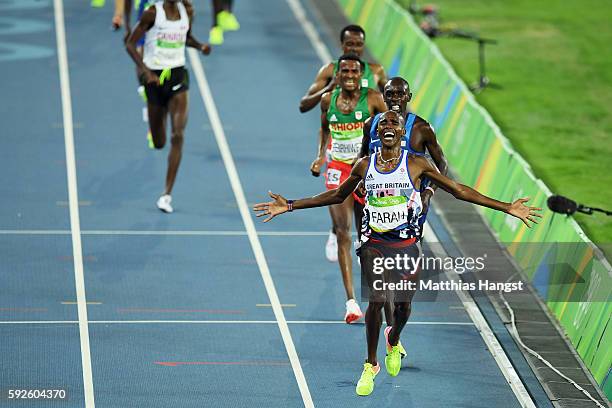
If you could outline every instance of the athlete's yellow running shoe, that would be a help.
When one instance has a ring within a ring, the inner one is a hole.
[[[105,0],[92,0],[91,3],[91,7],[100,8],[104,7],[105,3]]]
[[[388,326],[384,331],[385,338],[386,342],[387,352],[391,351],[391,346],[388,341],[388,336],[392,326]],[[397,345],[399,347],[401,358],[403,359],[406,357],[407,353],[400,341],[399,339]]]
[[[228,31],[236,31],[240,29],[240,25],[235,16],[230,12],[225,10],[220,12],[217,16],[217,20],[219,25],[223,30]]]
[[[398,340],[398,345],[393,346],[389,343],[388,338],[389,334],[391,330],[391,327],[387,327],[384,331],[385,338],[386,342],[386,346],[387,354],[385,358],[385,365],[388,373],[392,376],[397,376],[400,370],[402,356],[401,352],[403,348]]]
[[[394,377],[398,375],[400,370],[401,364],[401,355],[399,350],[399,346],[395,345],[397,346],[392,346],[391,352],[388,352],[385,358],[385,364],[388,374]]]
[[[148,147],[151,149],[155,149],[155,146],[152,138],[152,134],[150,130],[150,128],[147,133],[147,137]]]
[[[219,45],[223,44],[224,40],[223,29],[219,26],[216,26],[212,27],[209,33],[209,43],[212,45]]]
[[[380,370],[380,365],[373,366],[372,364],[366,362],[364,365],[364,368],[356,387],[356,393],[361,396],[366,396],[372,393],[374,388],[374,379]]]

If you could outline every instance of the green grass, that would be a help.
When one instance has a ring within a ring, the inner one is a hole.
[[[556,193],[565,195],[591,206],[612,209],[612,54],[609,49],[612,42],[612,9],[608,0],[569,1],[547,0],[530,1],[524,0],[505,1],[497,0],[432,0],[439,8],[442,23],[498,40],[499,44],[486,47],[487,74],[492,81],[504,87],[500,90],[488,89],[477,96],[477,100],[487,109],[517,150],[531,165],[534,172]],[[468,84],[476,81],[478,75],[477,44],[465,40],[440,38],[434,41],[462,79]],[[612,218],[601,214],[589,215],[577,215],[576,219],[591,239],[601,245],[612,243]]]

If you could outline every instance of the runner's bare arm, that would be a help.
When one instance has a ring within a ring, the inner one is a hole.
[[[131,18],[132,4],[132,0],[124,0],[124,17],[125,33],[124,42],[126,42],[129,37],[131,33]]]
[[[418,125],[416,130],[420,133],[423,139],[424,146],[431,156],[438,169],[443,175],[447,175],[448,171],[448,162],[443,152],[441,147],[438,142],[437,138],[433,129],[431,125],[428,122],[424,121]]]
[[[192,30],[194,15],[194,10],[193,5],[189,2],[183,2],[189,17],[189,29],[187,35],[186,42],[186,46],[198,49],[200,51],[206,55],[210,53],[211,49],[210,45],[206,43],[202,43],[197,40],[192,34]]]
[[[415,131],[418,132],[423,141],[423,146],[430,154],[437,168],[443,175],[447,175],[448,171],[448,164],[441,147],[438,142],[432,126],[427,121],[417,118],[417,122],[415,124]],[[421,198],[424,208],[425,213],[429,206],[430,200],[438,186],[434,183],[432,186],[421,193]]]
[[[377,84],[380,91],[381,92],[383,92],[384,88],[385,85],[388,79],[383,67],[379,64],[375,64],[371,63],[370,67],[372,70],[374,76],[377,80]]]
[[[156,11],[155,7],[150,7],[145,10],[136,26],[129,36],[126,42],[126,50],[136,64],[142,72],[150,72],[144,64],[142,56],[137,52],[136,47],[137,43],[154,24],[156,16]]]
[[[331,93],[325,93],[321,99],[321,114],[320,118],[321,124],[319,135],[318,152],[317,158],[312,162],[310,170],[313,176],[317,177],[320,175],[320,171],[325,161],[325,157],[326,151],[329,141],[330,134],[329,125],[327,118],[327,112],[329,108],[331,97]]]
[[[336,85],[335,77],[333,79],[333,69],[334,65],[332,62],[321,67],[313,83],[309,88],[305,96],[304,95],[301,99],[299,108],[301,113],[307,112],[314,108],[320,101],[324,93],[332,91]]]
[[[368,166],[369,162],[367,158],[363,158],[354,166],[348,179],[343,182],[338,188],[324,192],[309,198],[305,198],[293,201],[292,206],[293,210],[319,207],[342,203],[355,189],[364,176]],[[274,194],[270,190],[269,194],[273,201],[255,204],[253,208],[256,213],[257,217],[268,216],[262,221],[267,222],[276,216],[289,211],[289,205],[287,199],[278,194]]]
[[[420,177],[421,180],[426,177],[446,191],[452,194],[455,198],[499,211],[504,212],[522,220],[527,227],[532,228],[528,221],[537,224],[536,217],[542,217],[537,211],[541,211],[541,208],[527,206],[523,203],[529,201],[529,198],[520,198],[512,203],[502,202],[489,197],[482,194],[468,186],[461,184],[450,179],[446,176],[442,174],[424,157],[414,157],[412,159],[422,171]]]
[[[364,122],[362,142],[359,155],[358,158],[366,157],[369,153],[370,135],[370,133],[373,120],[373,115]]]
[[[370,88],[368,91],[368,105],[371,116],[373,116],[378,113],[382,113],[387,111],[388,109],[384,100],[383,95],[379,92]]]

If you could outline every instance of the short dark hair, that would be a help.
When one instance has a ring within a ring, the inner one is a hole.
[[[364,63],[359,57],[352,54],[343,54],[338,60],[338,70],[341,62],[346,60],[357,61],[360,63],[360,68],[362,72],[363,72],[365,68],[365,64]]]
[[[399,76],[395,76],[395,77],[390,78],[386,83],[384,87],[385,88],[393,82],[401,82],[407,90],[409,94],[410,92],[410,86],[407,80]]]
[[[366,35],[364,30],[361,26],[357,25],[349,25],[345,27],[341,30],[340,37],[341,44],[343,41],[345,36],[345,32],[357,32],[362,34],[365,41]]]

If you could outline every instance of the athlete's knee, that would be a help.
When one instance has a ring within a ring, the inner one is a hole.
[[[183,132],[182,130],[180,131],[173,131],[171,139],[171,142],[172,146],[182,147],[184,140]]]
[[[411,302],[398,302],[394,304],[394,306],[395,312],[400,315],[405,315],[403,316],[410,314],[411,310]]]
[[[368,308],[367,310],[372,312],[375,311],[379,311],[383,309],[385,302],[384,297],[384,293],[381,298],[375,296],[373,297],[371,296],[369,301]]]
[[[350,244],[351,238],[351,233],[350,229],[348,225],[336,225],[335,227],[335,231],[337,238],[338,242],[349,242]]]

